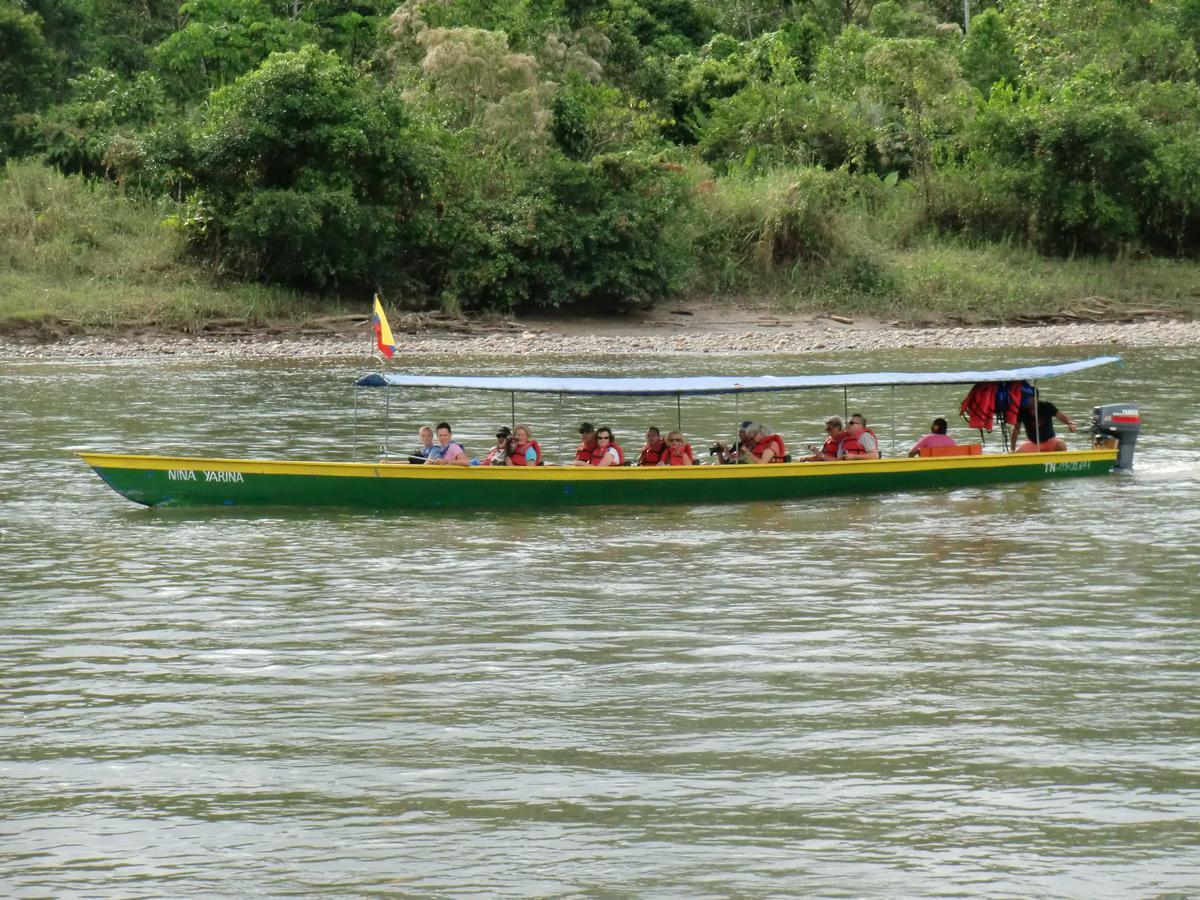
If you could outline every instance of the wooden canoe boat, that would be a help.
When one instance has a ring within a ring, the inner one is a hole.
[[[1097,407],[1092,432],[1103,446],[1055,453],[1005,453],[759,465],[701,465],[689,467],[486,467],[393,465],[386,462],[333,462],[148,455],[78,451],[78,455],[113,489],[130,500],[148,506],[254,506],[345,507],[379,509],[538,508],[602,505],[695,504],[776,500],[853,493],[957,487],[1103,475],[1130,466],[1139,423],[1136,407]],[[1067,364],[1000,371],[940,373],[863,373],[851,375],[741,378],[627,379],[480,378],[467,376],[369,375],[356,383],[364,387],[434,387],[581,394],[674,396],[889,384],[971,384],[1045,378],[1115,361],[1113,356]],[[1111,430],[1114,410],[1118,431]]]
[[[556,506],[694,504],[787,499],[838,494],[968,486],[1108,474],[1114,470],[1117,452],[1114,448],[1063,452],[774,464],[770,465],[600,468],[564,466],[506,467],[415,466],[368,463],[203,458],[79,452],[81,456],[111,488],[132,501],[149,506],[282,506],[390,509],[552,507]]]

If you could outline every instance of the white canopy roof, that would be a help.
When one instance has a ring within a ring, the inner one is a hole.
[[[468,390],[491,390],[571,395],[619,395],[636,396],[727,394],[860,386],[972,384],[982,382],[1029,381],[1054,377],[1120,361],[1120,356],[1102,356],[1063,364],[1008,369],[950,372],[890,372],[779,376],[769,375],[738,377],[724,376],[702,376],[670,378],[592,378],[541,376],[504,377],[456,375],[428,375],[375,373],[360,378],[355,384],[364,387],[414,387]]]

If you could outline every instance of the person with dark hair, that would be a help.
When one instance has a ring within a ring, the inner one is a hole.
[[[441,453],[439,458],[429,457],[427,464],[434,465],[469,465],[469,459],[462,445],[452,440],[452,433],[450,425],[444,421],[436,425],[436,434]]]
[[[599,467],[620,466],[624,464],[623,452],[619,445],[615,443],[612,431],[607,427],[601,427],[595,430],[595,437],[597,444],[597,449],[590,464]]]
[[[749,452],[754,443],[749,439],[748,431],[754,424],[750,419],[740,423],[735,441],[728,445],[718,442],[710,447],[709,453],[716,456],[719,463],[728,464],[745,463],[749,461]]]
[[[510,429],[506,426],[501,426],[496,433],[497,441],[480,464],[486,466],[505,465],[512,448],[512,435]]]
[[[668,449],[667,442],[663,440],[660,430],[654,426],[650,426],[646,433],[646,442],[643,446],[638,456],[637,465],[642,466],[658,466]]]
[[[956,441],[947,434],[948,426],[947,420],[940,417],[933,420],[930,432],[921,438],[908,452],[908,457],[915,457],[920,456],[922,450],[935,448],[956,446]]]
[[[1056,435],[1053,425],[1054,419],[1059,419],[1072,433],[1078,430],[1077,426],[1069,416],[1052,403],[1041,399],[1036,391],[1024,396],[1019,409],[1017,423],[1011,432],[1010,449],[1015,452],[1043,452],[1066,451],[1068,447],[1063,439]],[[1018,447],[1018,439],[1022,428],[1025,432],[1027,440]]]
[[[576,451],[573,465],[579,466],[584,465],[592,465],[593,458],[598,448],[596,439],[595,430],[592,424],[584,421],[579,428],[579,433],[582,441]]]

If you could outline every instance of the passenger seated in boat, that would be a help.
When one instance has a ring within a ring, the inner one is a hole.
[[[436,453],[440,455],[440,448],[434,442],[434,430],[428,426],[422,426],[418,431],[420,443],[417,449],[403,458],[396,459],[387,457],[380,458],[380,462],[395,464],[424,464]]]
[[[752,442],[748,462],[754,464],[783,463],[786,451],[783,440],[778,434],[772,433],[765,426],[752,422],[746,430],[748,440]]]
[[[956,441],[947,435],[948,423],[944,418],[939,417],[933,420],[930,432],[921,438],[908,452],[909,457],[919,457],[922,449],[957,446]]]
[[[842,444],[849,436],[843,425],[842,419],[837,416],[831,416],[825,420],[825,430],[828,436],[821,448],[809,447],[812,451],[809,455],[798,460],[800,462],[831,461],[839,458]]]
[[[622,466],[624,462],[623,452],[619,445],[615,443],[611,429],[607,427],[600,427],[595,432],[597,447],[590,464],[597,467]]]
[[[682,433],[677,431],[671,431],[668,435],[666,444],[667,448],[657,464],[659,466],[690,466],[694,464],[694,455],[691,445],[687,443]]]
[[[881,458],[878,439],[874,432],[868,428],[865,417],[860,413],[851,414],[847,427],[848,438],[843,442],[841,449],[841,458],[850,459],[861,459],[876,460]]]
[[[732,464],[749,462],[748,455],[753,444],[748,437],[747,431],[754,423],[748,420],[742,422],[738,429],[736,440],[728,446],[720,442],[713,444],[709,449],[710,455],[715,455],[719,464]]]
[[[526,465],[535,466],[540,465],[542,461],[542,451],[537,441],[533,439],[530,425],[520,424],[516,426],[511,452],[505,461],[505,465],[516,466],[522,466]]]
[[[576,451],[573,465],[593,465],[592,460],[598,450],[594,426],[588,422],[583,422],[578,430],[581,437],[581,442]]]
[[[667,442],[662,439],[660,430],[654,426],[650,426],[646,433],[646,442],[643,446],[638,456],[637,465],[642,466],[657,466],[667,450]]]
[[[479,464],[485,466],[504,465],[511,451],[512,443],[512,434],[508,426],[502,426],[496,433],[496,445],[492,447],[487,455]]]
[[[463,446],[459,443],[452,440],[452,433],[449,423],[441,422],[436,427],[436,433],[440,452],[435,459],[432,452],[427,464],[442,465],[460,465],[465,466],[469,465],[469,460]]]
[[[1052,402],[1041,400],[1036,391],[1031,395],[1025,396],[1018,413],[1018,421],[1011,434],[1010,449],[1016,452],[1045,452],[1066,451],[1068,448],[1064,440],[1056,435],[1053,425],[1053,420],[1058,418],[1072,433],[1078,431],[1077,426],[1066,413],[1062,412]],[[1017,442],[1023,427],[1027,440],[1018,447]]]

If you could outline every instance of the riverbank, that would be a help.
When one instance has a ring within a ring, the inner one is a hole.
[[[548,318],[467,320],[409,315],[393,323],[401,356],[472,356],[670,354],[766,354],[845,353],[906,349],[1022,349],[1084,347],[1118,351],[1123,348],[1200,346],[1200,322],[1169,320],[975,327],[910,327],[842,316],[787,316],[761,309],[720,306],[692,306],[610,318]],[[53,342],[16,338],[0,338],[0,357],[39,359],[220,358],[366,358],[372,345],[368,323],[360,317],[346,316],[317,328],[310,324],[294,331],[279,325],[261,328],[227,327],[222,332],[196,335],[133,331],[67,335]]]

